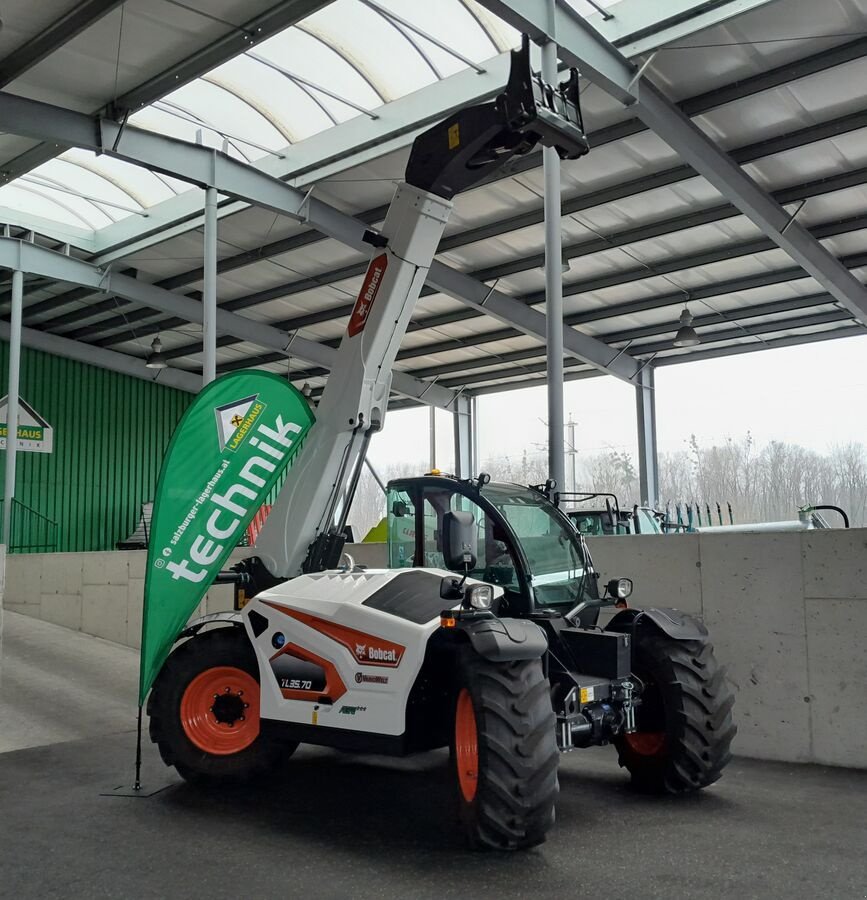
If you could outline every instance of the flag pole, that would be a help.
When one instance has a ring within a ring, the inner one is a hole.
[[[140,780],[142,756],[142,706],[140,702],[138,706],[137,725],[137,738],[135,768],[135,778],[133,788],[134,791],[141,791],[141,780]]]

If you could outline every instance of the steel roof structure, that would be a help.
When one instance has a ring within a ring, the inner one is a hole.
[[[320,390],[366,266],[358,229],[380,223],[416,133],[460,105],[493,96],[506,80],[507,52],[522,30],[558,41],[561,59],[589,76],[582,97],[592,148],[589,157],[562,165],[566,379],[609,373],[639,385],[644,368],[865,333],[867,318],[867,217],[867,112],[860,87],[867,73],[865,0],[751,0],[560,3],[555,33],[545,32],[545,1],[287,0],[142,0],[39,3],[36,10],[17,0],[5,6],[1,44],[0,222],[6,222],[0,265],[16,268],[18,239],[28,241],[24,312],[25,342],[141,374],[149,343],[158,334],[173,368],[159,378],[195,390],[203,362],[201,333],[203,187],[219,189],[217,371],[260,365]],[[489,182],[456,198],[455,213],[399,356],[398,403],[430,402],[448,409],[455,399],[546,382],[541,159],[532,154]],[[691,349],[671,345],[685,305],[703,342]],[[220,183],[208,173],[209,160],[221,161]]]

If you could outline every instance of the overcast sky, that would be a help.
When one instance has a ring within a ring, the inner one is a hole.
[[[660,452],[684,449],[692,432],[704,446],[720,442],[727,437],[740,438],[750,431],[760,447],[773,439],[794,442],[821,452],[833,444],[854,441],[867,443],[867,337],[854,337],[661,368],[656,376],[658,443]],[[566,421],[572,414],[576,422],[576,448],[585,456],[610,448],[636,453],[634,389],[610,376],[567,383],[565,391]],[[521,455],[524,449],[537,454],[546,438],[547,405],[545,388],[538,387],[479,398],[480,458]],[[384,431],[373,440],[369,459],[383,469],[394,463],[417,462],[427,466],[429,455],[428,410],[421,409],[389,413]],[[437,413],[438,464],[447,469],[453,465],[451,418],[447,413]]]

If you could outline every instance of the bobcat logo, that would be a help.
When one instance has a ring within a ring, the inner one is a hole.
[[[359,659],[366,659],[367,644],[360,644],[356,643],[355,651],[356,655]]]

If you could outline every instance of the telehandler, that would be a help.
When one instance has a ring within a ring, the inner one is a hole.
[[[158,675],[148,698],[149,731],[164,760],[191,781],[216,783],[266,773],[303,743],[400,756],[449,746],[459,815],[468,840],[474,847],[512,850],[540,844],[554,821],[559,752],[612,742],[636,785],[645,790],[677,793],[701,789],[717,780],[730,757],[732,699],[702,624],[673,609],[621,609],[603,630],[596,623],[601,606],[626,604],[632,582],[615,578],[601,592],[582,538],[556,505],[555,486],[525,487],[435,475],[393,482],[389,487],[389,517],[410,526],[393,546],[392,569],[368,570],[343,560],[345,521],[369,439],[384,424],[392,366],[449,215],[452,198],[540,143],[573,160],[588,151],[579,107],[577,71],[562,84],[550,85],[531,73],[527,38],[513,56],[509,82],[495,101],[460,110],[417,138],[381,231],[367,233],[373,255],[310,431],[257,541],[255,556],[243,561],[232,575],[252,598],[240,612],[217,613],[188,624]],[[171,562],[179,576],[190,577],[189,570]]]

